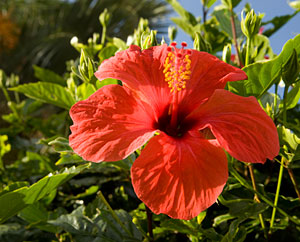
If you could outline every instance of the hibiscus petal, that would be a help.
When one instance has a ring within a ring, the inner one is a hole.
[[[241,97],[224,90],[216,90],[209,100],[192,113],[188,118],[199,120],[198,127],[199,129],[210,128],[220,145],[231,155],[237,159],[246,162],[253,162],[264,163],[268,157],[268,159],[272,159],[279,153],[279,142],[276,128],[272,120],[264,111],[260,106],[254,97]]]
[[[128,89],[118,85],[109,85],[100,89],[86,100],[78,102],[70,109],[70,115],[73,120],[74,124],[71,128],[72,133],[69,138],[70,145],[74,151],[85,159],[93,162],[108,161],[116,161],[125,158],[148,141],[153,136],[155,131],[153,127],[153,117],[151,117],[151,109],[144,103],[133,97]]]
[[[107,78],[113,78],[121,80],[124,84],[139,95],[141,99],[151,104],[156,113],[161,114],[169,103],[170,95],[170,90],[167,84],[164,80],[163,69],[163,62],[167,54],[166,50],[167,46],[165,45],[153,47],[146,50],[141,51],[140,47],[132,45],[129,49],[119,52],[114,56],[103,62],[99,67],[95,75],[99,80],[103,80]]]
[[[225,153],[222,149],[211,144],[207,140],[193,137],[188,135],[180,139],[175,139],[162,133],[150,140],[141,154],[133,164],[131,171],[133,187],[138,197],[156,214],[163,213],[173,218],[184,219],[191,219],[210,206],[215,203],[225,184],[228,178],[227,165],[227,161]]]
[[[232,81],[244,80],[248,78],[245,72],[220,60],[216,57],[212,55],[205,52],[200,52],[192,49],[191,60],[191,76],[189,81],[187,79],[186,88],[180,92],[180,109],[184,112],[189,113],[202,103],[208,99],[213,93],[217,89],[224,89],[227,82]]]

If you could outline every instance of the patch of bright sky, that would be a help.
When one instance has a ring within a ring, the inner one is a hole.
[[[246,3],[248,2],[255,11],[257,13],[264,13],[265,15],[263,21],[266,22],[277,16],[280,16],[294,13],[295,10],[288,5],[287,0],[242,0],[239,4],[234,10],[240,18],[240,14]],[[294,37],[300,33],[300,13],[295,16],[286,24],[274,34],[270,38],[270,43],[274,53],[279,54],[285,42]],[[192,13],[195,17],[202,16],[202,9],[201,0],[179,0],[180,4],[188,11]],[[176,39],[177,42],[187,41],[189,47],[192,49],[193,43],[190,37],[180,29],[178,29],[178,33]],[[217,0],[216,4],[211,7],[209,13],[213,11],[214,6],[219,5],[221,1]],[[171,15],[173,16],[177,16],[177,12]],[[270,26],[266,26],[266,30],[267,28]]]

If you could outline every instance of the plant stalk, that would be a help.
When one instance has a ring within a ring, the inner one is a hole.
[[[246,44],[247,46],[246,53],[245,66],[248,66],[250,63],[250,49],[251,39],[249,38],[247,38],[247,43]]]
[[[297,182],[294,176],[294,174],[291,168],[287,168],[289,175],[293,184],[294,188],[300,202],[300,193]]]
[[[131,232],[128,230],[119,218],[115,212],[111,207],[105,198],[100,190],[99,189],[98,195],[104,204],[105,204],[112,216],[115,220],[129,236],[132,236]]]
[[[239,51],[237,40],[236,31],[235,23],[234,18],[233,10],[231,8],[230,10],[230,14],[231,12],[230,16],[231,26],[232,30],[233,40],[234,45],[237,57],[238,57],[237,59],[237,63],[240,68],[242,67],[242,64]]]
[[[149,235],[151,239],[151,241],[154,241],[153,232],[152,216],[153,215],[151,210],[145,205],[146,209],[147,216],[148,228]]]
[[[279,196],[283,173],[285,159],[282,155],[281,159],[280,168],[278,178],[277,187],[274,201],[274,205],[270,222],[270,229],[269,233],[272,233],[272,231],[271,231],[274,225],[275,218],[276,212]],[[283,107],[283,124],[286,128],[287,119],[286,110],[286,100],[289,86],[287,85],[286,85],[284,90]]]
[[[257,189],[255,181],[254,173],[253,169],[253,165],[251,164],[249,164],[248,167],[252,183],[253,190],[257,192]],[[266,238],[267,236],[266,229],[263,216],[260,212],[259,217],[260,223],[265,235]],[[256,193],[255,192],[254,199],[257,203],[261,203],[261,202],[258,197]]]

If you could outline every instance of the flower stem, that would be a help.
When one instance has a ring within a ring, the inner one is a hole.
[[[282,155],[281,159],[280,168],[278,178],[277,187],[274,201],[274,205],[270,222],[270,229],[269,233],[273,232],[271,231],[274,225],[274,223],[276,212],[279,196],[282,179],[284,166],[285,159]],[[283,124],[285,127],[287,122],[286,107],[286,102],[289,85],[286,85],[284,90],[283,107]]]
[[[238,57],[237,59],[237,63],[239,67],[242,67],[242,63],[241,60],[238,46],[236,33],[236,29],[235,25],[233,9],[230,9],[231,16],[230,17],[232,32],[233,37],[233,41],[237,57]]]
[[[250,63],[249,64],[250,60],[250,49],[251,39],[249,38],[247,38],[247,43],[246,44],[247,46],[246,53],[245,66],[249,65]]]
[[[281,158],[281,163],[279,172],[278,179],[277,187],[274,201],[274,205],[271,218],[270,223],[270,232],[269,230],[270,234],[272,229],[273,229],[274,223],[276,212],[279,196],[281,184],[283,172],[284,165],[283,167],[284,157]]]
[[[106,37],[106,26],[103,26],[102,28],[101,43],[103,45],[104,45]]]
[[[148,228],[149,235],[151,239],[151,241],[154,241],[153,237],[153,233],[152,218],[152,212],[145,204],[147,216]]]
[[[249,164],[248,166],[249,170],[252,183],[253,190],[257,192],[257,189],[255,181],[254,173],[252,164]],[[267,237],[266,229],[263,216],[260,212],[259,217],[259,218],[261,225],[261,226],[264,232],[265,237]],[[255,192],[254,199],[257,203],[260,203],[260,201],[256,193]]]
[[[294,188],[299,200],[300,200],[300,191],[299,191],[297,182],[294,176],[294,174],[291,168],[287,168],[289,175],[293,184]]]
[[[111,207],[105,198],[100,190],[99,189],[98,195],[99,197],[106,206],[111,214],[112,216],[115,220],[129,236],[132,236],[132,234],[125,226],[119,218],[115,212]]]
[[[278,88],[278,84],[275,84],[275,88],[274,103],[274,107],[273,120],[275,120],[275,118],[277,110],[277,98]]]

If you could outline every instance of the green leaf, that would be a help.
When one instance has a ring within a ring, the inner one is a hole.
[[[214,218],[214,222],[213,225],[214,227],[220,225],[221,223],[235,218],[235,216],[228,214],[223,214],[225,215],[220,215]]]
[[[114,220],[109,212],[104,207],[100,205],[99,209],[101,210],[101,213],[97,214],[92,218],[87,217],[85,214],[85,207],[81,206],[69,214],[62,215],[55,220],[47,221],[51,224],[61,228],[77,237],[76,241],[82,241],[84,235],[85,239],[89,238],[87,241],[98,238],[102,241],[141,241],[142,237],[140,233],[132,222],[132,218],[128,213],[123,210],[114,210],[119,218],[124,224],[128,230],[132,232],[133,236],[132,237],[125,233],[120,225]]]
[[[57,137],[57,138],[53,140],[48,143],[49,145],[53,145],[55,151],[60,153],[61,152],[73,152],[72,148],[69,145],[69,140],[67,138],[61,137]]]
[[[241,223],[246,219],[237,219],[235,220],[230,224],[229,229],[228,231],[222,239],[221,242],[227,242],[238,241],[235,238],[239,231],[240,227],[240,223]]]
[[[35,77],[39,79],[40,81],[45,82],[53,83],[58,84],[62,86],[66,86],[66,81],[60,76],[54,72],[50,70],[34,65],[33,67],[34,69],[34,73]]]
[[[118,49],[115,45],[109,45],[105,47],[100,51],[100,52],[98,56],[99,56],[100,62],[104,61],[104,60],[109,58],[115,55],[115,54]]]
[[[122,39],[114,37],[113,39],[113,43],[118,49],[119,50],[124,50],[128,48],[126,44]]]
[[[85,162],[81,157],[76,154],[73,154],[69,152],[61,152],[60,157],[60,159],[54,164],[57,165],[61,165],[72,164],[76,164],[80,163]]]
[[[65,88],[55,83],[37,82],[38,83],[33,83],[20,85],[16,87],[10,88],[10,90],[20,92],[27,96],[28,97],[42,102],[52,104],[65,109],[69,110],[74,103],[75,105],[75,101],[73,97],[69,91]]]
[[[290,162],[297,160],[300,158],[300,138],[289,129],[288,129],[283,126],[279,126],[281,127],[277,127],[277,129],[281,146],[283,146],[283,151],[282,149],[283,154],[285,154],[287,160]]]
[[[177,231],[184,234],[189,234],[195,236],[199,235],[198,234],[198,230],[189,224],[184,223],[183,220],[167,219],[169,220],[162,221],[160,225],[160,227],[161,227],[168,230],[173,231]]]
[[[297,11],[296,10],[293,14],[289,15],[277,16],[272,19],[272,20],[265,22],[262,23],[262,25],[265,25],[272,24],[274,27],[263,32],[264,35],[268,37],[269,37],[275,33],[276,32],[291,19],[299,12]]]
[[[177,0],[166,0],[173,8],[182,18],[185,22],[191,24],[193,26],[197,25],[198,23],[198,22],[194,16],[194,15],[184,9]]]
[[[230,36],[231,39],[233,39],[232,29],[231,24],[231,14],[229,10],[224,8],[217,8],[213,11],[212,16],[215,16],[218,21],[220,25],[220,29],[225,33]],[[235,13],[234,15],[235,25],[236,29],[236,33],[237,37],[241,37],[242,35],[240,21]]]
[[[281,53],[275,58],[271,60],[263,62],[259,62],[249,65],[243,69],[247,74],[249,80],[228,83],[228,89],[233,92],[243,96],[254,96],[260,98],[272,85],[278,81],[281,75],[281,71],[282,67],[286,64],[293,52],[295,48],[295,50],[300,53],[300,35],[297,35],[294,39],[288,40],[284,46]]]
[[[217,1],[215,0],[208,0],[206,2],[205,0],[205,5],[208,9],[209,8]]]
[[[0,169],[3,168],[2,159],[3,156],[11,150],[11,146],[10,144],[6,144],[7,139],[8,141],[8,136],[6,135],[0,135]]]
[[[76,167],[67,168],[60,172],[56,174],[51,174],[51,173],[47,176],[43,178],[29,187],[23,187],[19,189],[12,191],[0,196],[0,223],[2,223],[6,220],[20,211],[29,205],[34,203],[38,201],[50,193],[59,186],[69,180],[76,175],[89,166],[89,164],[85,164],[80,166]]]
[[[96,90],[95,86],[89,83],[83,82],[85,83],[83,83],[77,87],[77,93],[76,93],[78,101],[79,100],[84,100],[86,99],[93,94]]]
[[[107,79],[100,81],[99,80],[96,82],[96,86],[98,89],[104,86],[112,84],[119,84],[117,79],[107,78]]]
[[[286,99],[286,109],[290,109],[294,108],[297,104],[300,98],[300,82],[297,82],[293,87],[288,93]],[[282,100],[279,106],[281,108],[283,108],[283,100]]]
[[[261,34],[258,34],[254,36],[253,41],[253,45],[255,48],[256,55],[254,57],[254,61],[265,60],[266,55],[267,56],[271,59],[273,59],[274,55],[272,48],[271,48],[269,39],[265,36]]]
[[[193,38],[194,38],[195,32],[200,32],[200,24],[198,24],[194,26],[187,21],[186,19],[180,18],[177,17],[177,18],[174,17],[170,19],[184,31]]]

